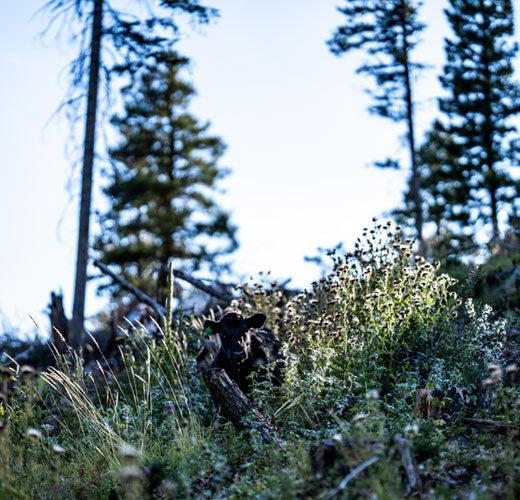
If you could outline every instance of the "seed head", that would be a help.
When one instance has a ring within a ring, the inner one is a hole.
[[[409,424],[405,426],[404,431],[405,433],[410,435],[414,435],[418,434],[419,430],[418,425],[415,423],[411,424]]]
[[[493,385],[495,382],[496,381],[491,378],[487,378],[482,381],[482,385],[485,387],[489,387]]]
[[[492,363],[488,364],[488,369],[490,373],[490,377],[494,380],[498,380],[502,375],[502,370],[500,366],[496,364]]]
[[[129,461],[133,461],[137,460],[140,456],[140,454],[138,450],[132,446],[128,444],[125,444],[118,447],[118,452],[121,457]]]
[[[172,481],[167,479],[162,482],[160,488],[162,492],[166,495],[170,495],[176,492],[176,484]]]
[[[32,428],[29,428],[26,433],[26,437],[27,437],[34,440],[39,440],[43,437],[42,436],[41,432],[36,429]]]
[[[378,400],[379,396],[379,394],[377,390],[373,389],[374,390],[369,390],[366,394],[366,399],[370,401],[374,401]]]
[[[135,466],[126,466],[121,469],[121,476],[124,481],[132,482],[143,478],[144,477],[144,473],[143,472],[139,467]]]
[[[65,449],[58,445],[54,445],[52,449],[53,449],[53,453],[57,456],[63,455],[65,453]]]
[[[353,416],[352,421],[355,422],[360,422],[365,421],[368,415],[366,413],[362,413],[362,412]]]
[[[35,372],[34,368],[28,365],[23,365],[20,370],[22,377],[30,379],[31,378],[34,376]]]
[[[339,433],[337,433],[332,436],[332,440],[336,442],[341,443],[343,440],[343,438],[341,434]]]
[[[8,379],[13,375],[13,371],[10,368],[6,367],[2,367],[1,370],[0,369],[2,379]]]

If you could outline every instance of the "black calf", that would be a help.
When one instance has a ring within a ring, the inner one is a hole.
[[[236,382],[246,395],[250,390],[250,381],[247,377],[253,371],[260,372],[264,378],[268,371],[265,366],[282,359],[281,344],[271,331],[263,326],[266,319],[265,314],[256,314],[247,318],[237,313],[227,313],[218,323],[210,320],[205,321],[204,326],[205,331],[209,328],[212,334],[220,334],[221,347],[213,363],[213,367],[224,369],[232,380]],[[280,363],[276,363],[271,369],[274,383],[278,385],[282,382],[282,375],[280,369]]]

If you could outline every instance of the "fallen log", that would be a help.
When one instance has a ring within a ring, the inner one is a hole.
[[[270,443],[280,438],[276,429],[272,423],[256,408],[240,389],[236,383],[232,381],[224,370],[219,368],[212,368],[203,373],[203,378],[210,391],[212,397],[219,413],[233,424],[238,431],[247,428],[258,430],[264,443]]]
[[[463,422],[481,431],[486,432],[493,432],[503,434],[507,434],[512,433],[517,439],[520,435],[520,425],[511,424],[506,422],[477,418],[463,418]]]

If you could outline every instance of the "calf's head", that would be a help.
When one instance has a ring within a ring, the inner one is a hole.
[[[206,333],[215,334],[219,333],[223,352],[232,360],[239,358],[244,354],[243,342],[247,332],[251,329],[261,328],[265,322],[266,316],[260,313],[245,318],[240,314],[234,312],[225,314],[223,318],[218,322],[206,320],[204,324],[204,329]]]

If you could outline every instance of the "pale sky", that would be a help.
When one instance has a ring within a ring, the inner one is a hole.
[[[193,59],[189,78],[199,92],[190,109],[199,119],[212,121],[211,133],[220,135],[229,147],[221,163],[233,171],[219,186],[226,192],[218,196],[221,204],[232,212],[232,221],[238,225],[240,248],[234,256],[234,270],[243,277],[267,270],[277,279],[292,278],[291,286],[304,287],[319,275],[316,267],[303,261],[306,255],[315,255],[317,247],[330,247],[342,240],[348,248],[371,220],[399,204],[407,172],[384,172],[367,166],[372,162],[403,153],[403,163],[408,165],[401,126],[368,114],[366,107],[370,102],[363,89],[372,82],[354,73],[363,56],[349,53],[340,58],[329,53],[325,42],[343,19],[335,8],[342,0],[213,0],[208,3],[220,9],[220,18],[209,26],[186,33],[176,49]],[[65,67],[77,50],[49,37],[41,39],[37,34],[45,27],[45,16],[32,17],[45,0],[1,0],[0,5],[0,65],[2,69],[0,134],[2,150],[0,193],[0,226],[3,236],[0,248],[0,311],[10,324],[27,332],[33,331],[27,314],[34,316],[45,333],[49,326],[44,312],[51,290],[64,290],[66,313],[70,316],[74,276],[78,198],[71,199],[66,188],[75,155],[65,156],[68,125],[64,118],[49,121],[62,99],[68,84]],[[414,57],[431,66],[417,82],[417,129],[421,135],[433,120],[440,88],[437,79],[444,57],[442,38],[449,32],[442,12],[446,0],[426,0],[420,18],[428,24]],[[98,311],[104,304],[95,297],[95,284],[88,285],[87,315]],[[101,206],[100,193],[95,193],[95,205]],[[98,229],[94,217],[92,231]],[[78,142],[84,133],[79,129]]]

